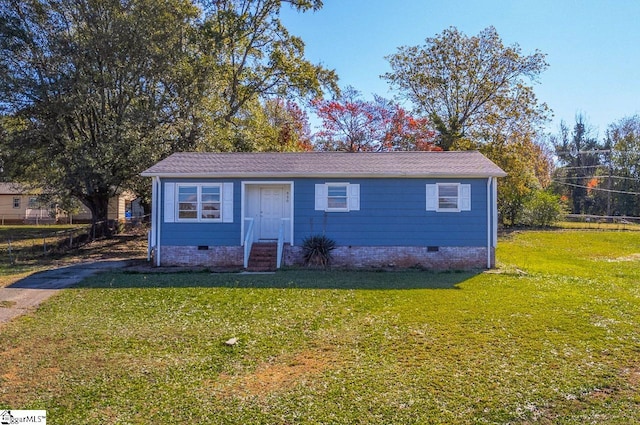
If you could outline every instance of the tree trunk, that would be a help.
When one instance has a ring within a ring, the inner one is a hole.
[[[146,223],[151,221],[150,216],[151,218],[151,202],[147,201],[145,198],[141,198],[140,203],[140,205],[143,210],[143,216],[142,221]]]
[[[92,214],[91,222],[92,226],[91,231],[91,235],[92,239],[103,237],[107,237],[108,238],[112,236],[112,230],[108,218],[108,211],[109,195],[106,193],[94,193],[93,196],[88,196],[83,199],[85,204]]]

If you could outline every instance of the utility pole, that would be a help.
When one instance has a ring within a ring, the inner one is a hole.
[[[608,177],[607,182],[608,180],[607,188],[608,186],[607,197],[607,216],[611,216],[612,214],[611,210],[612,178],[613,171],[612,168],[612,161],[611,154],[612,150],[613,149],[609,148],[608,153]]]

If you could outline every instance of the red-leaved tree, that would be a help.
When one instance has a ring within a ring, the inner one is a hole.
[[[312,107],[316,114],[322,121],[322,128],[315,135],[317,149],[329,151],[364,152],[375,152],[401,150],[440,150],[435,144],[435,133],[430,127],[427,118],[415,118],[398,105],[379,96],[374,96],[374,101],[370,102],[363,100],[357,90],[349,85],[338,98],[330,100],[318,99],[312,101]]]
[[[264,105],[264,111],[268,122],[268,126],[273,134],[271,135],[268,150],[279,151],[283,152],[290,151],[310,151],[313,149],[311,139],[312,137],[307,113],[294,101],[277,98],[268,100]]]

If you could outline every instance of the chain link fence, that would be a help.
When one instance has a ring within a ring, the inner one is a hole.
[[[90,224],[83,224],[74,226],[46,225],[29,226],[25,225],[4,226],[0,227],[0,265],[9,265],[28,264],[53,259],[62,256],[70,251],[80,248],[96,239],[94,233],[94,227]],[[139,219],[118,221],[110,220],[108,224],[114,234],[133,233],[146,233],[146,225],[143,217]]]

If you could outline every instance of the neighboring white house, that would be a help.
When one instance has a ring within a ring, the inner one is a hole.
[[[91,220],[91,213],[86,207],[82,206],[80,212],[71,216],[62,211],[55,205],[40,202],[41,189],[29,190],[16,183],[0,183],[0,224],[43,224],[77,222],[87,222]],[[136,198],[132,192],[125,192],[110,199],[109,204],[108,218],[114,220],[125,220],[126,212],[131,210]]]

